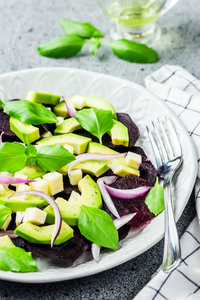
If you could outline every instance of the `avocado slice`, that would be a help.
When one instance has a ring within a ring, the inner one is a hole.
[[[54,228],[55,225],[39,226],[33,224],[28,222],[25,222],[21,224],[15,229],[15,233],[19,236],[28,241],[31,243],[42,244],[51,244],[51,239]],[[54,245],[59,245],[65,242],[71,238],[73,237],[73,229],[67,224],[63,221],[62,220],[61,230],[54,243]]]
[[[81,207],[84,203],[84,205],[97,208],[101,208],[102,206],[102,200],[100,191],[98,186],[94,181],[89,175],[87,175],[79,181],[78,186],[79,189],[81,193],[81,195],[80,199],[75,202],[69,202],[66,200],[62,198],[58,198],[57,197],[56,202],[61,212],[62,218],[67,223],[72,226],[76,226],[77,224],[79,215],[81,210]],[[49,205],[43,210],[47,212],[47,216],[46,221],[48,223],[54,223],[54,212],[51,206]]]
[[[77,130],[82,128],[79,122],[74,118],[70,118],[65,120],[55,129],[54,134],[65,134],[70,133]]]
[[[74,153],[76,154],[80,154],[86,152],[88,145],[88,143],[92,140],[89,138],[85,137],[75,134],[71,133],[67,133],[69,134],[66,134],[45,138],[37,142],[36,144],[41,146],[52,145],[59,145],[57,144],[63,145],[67,144],[74,147]]]
[[[47,93],[43,93],[34,91],[29,91],[26,97],[26,99],[32,102],[37,103],[45,104],[50,105],[56,105],[60,100],[61,96]]]
[[[84,107],[95,108],[105,110],[111,110],[112,112],[112,117],[117,120],[117,116],[113,107],[109,102],[105,100],[98,97],[92,96],[84,96],[80,95],[80,97],[84,97],[85,99],[85,103]],[[54,107],[54,112],[57,116],[61,116],[65,118],[68,116],[66,105],[64,101],[63,101],[59,103]],[[67,99],[70,101],[72,101],[73,97],[71,97]],[[74,104],[73,104],[75,108],[79,108]]]
[[[8,235],[3,235],[5,236],[0,237],[0,248],[10,248],[15,247],[14,243],[12,242]]]
[[[113,145],[122,145],[128,147],[129,143],[129,138],[128,129],[125,125],[118,121],[114,120],[113,121],[113,126],[109,132],[108,133],[111,137]]]
[[[98,161],[93,161],[89,160],[91,161],[87,161],[81,162],[76,164],[72,169],[80,169],[84,172],[92,175],[98,177],[105,173],[105,172],[109,170],[109,169],[108,165],[104,162]],[[58,170],[60,171],[59,172],[63,174],[63,175],[67,175],[68,171],[68,165],[67,165]]]
[[[26,144],[32,143],[33,142],[40,138],[39,130],[40,129],[36,127],[29,124],[24,123],[17,119],[13,117],[11,117],[9,123],[10,121],[10,129]]]
[[[66,105],[64,101],[61,102],[54,106],[53,111],[54,112],[56,116],[60,116],[64,118],[64,120],[67,116],[68,118],[68,114]]]
[[[125,158],[123,157],[121,158],[115,159],[108,161],[107,162],[108,166],[113,170],[113,173],[122,177],[129,175],[141,176],[139,170],[129,167],[126,165]],[[113,150],[105,146],[98,143],[92,142],[90,142],[88,148],[87,152],[90,153],[109,154],[118,154],[119,152]]]
[[[32,196],[28,196],[24,199],[21,195],[21,197],[17,197],[7,198],[7,196],[0,196],[0,204],[4,205],[10,208],[13,212],[20,211],[24,211],[27,209],[25,208],[34,207],[42,207],[46,205],[48,205],[47,204],[46,200]],[[14,191],[13,193],[15,193]]]
[[[31,179],[31,180],[36,178],[41,177],[45,174],[47,173],[41,168],[36,165],[35,165],[31,167],[28,164],[25,168],[17,172],[18,173],[19,173],[23,175],[27,176],[27,179]]]

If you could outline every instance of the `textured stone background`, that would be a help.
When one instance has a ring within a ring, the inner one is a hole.
[[[90,0],[82,0],[76,1],[67,0],[0,0],[0,73],[8,72],[28,68],[52,66],[81,68],[113,75],[143,84],[143,78],[164,64],[177,64],[183,66],[195,75],[200,78],[200,17],[200,0],[181,0],[175,7],[159,20],[162,33],[161,39],[154,43],[154,48],[159,52],[160,58],[159,62],[149,65],[133,64],[117,59],[107,48],[102,47],[96,56],[89,55],[86,46],[82,53],[73,58],[56,60],[39,56],[36,50],[38,45],[45,42],[54,37],[63,33],[59,23],[60,18],[67,18],[79,21],[90,21],[108,35],[110,24],[94,1]],[[113,299],[117,300],[126,299],[132,299],[149,280],[151,276],[161,263],[163,240],[149,250],[138,257],[120,266],[97,275],[76,280],[52,284],[39,284],[35,285],[15,283],[0,281],[0,299],[75,299]],[[178,224],[180,236],[194,216],[194,197],[191,198]]]

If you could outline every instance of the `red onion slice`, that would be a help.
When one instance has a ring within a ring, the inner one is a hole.
[[[37,196],[46,200],[52,207],[54,211],[55,217],[55,225],[51,240],[51,248],[52,248],[56,238],[58,235],[60,231],[62,222],[61,214],[58,206],[56,202],[47,194],[43,192],[32,190],[30,191],[24,191],[18,192],[8,197],[9,198],[17,196],[22,194],[27,195],[32,195]]]
[[[114,222],[116,228],[118,229],[125,225],[126,224],[131,220],[132,220],[132,219],[136,214],[137,213],[133,213],[123,216],[119,219],[115,219]]]
[[[31,180],[22,178],[17,178],[9,176],[0,175],[0,184],[13,184],[28,183],[35,182],[35,180]]]
[[[61,99],[62,100],[65,102],[69,116],[71,117],[75,117],[76,111],[76,110],[73,106],[67,99],[66,97],[62,96]]]
[[[120,218],[122,219],[115,219],[114,222],[115,226],[117,229],[117,230],[129,222],[136,214],[137,213],[132,213],[127,215],[126,215],[122,217]],[[92,243],[91,249],[92,255],[95,261],[98,262],[100,261],[100,254],[101,246],[98,245],[94,243]]]
[[[85,153],[76,156],[76,160],[73,161],[69,164],[68,169],[68,177],[72,168],[73,167],[80,162],[91,160],[98,160],[103,161],[115,159],[123,157],[127,154],[126,153],[114,154],[103,154],[89,153]]]
[[[101,178],[100,177],[97,181],[97,185],[98,185],[102,195],[102,197],[106,205],[110,211],[116,218],[120,219],[120,217],[114,204],[110,196],[105,187],[104,180],[106,180],[105,177]],[[115,180],[116,176],[110,176],[108,177],[113,177],[109,179],[111,181]],[[108,182],[108,178],[107,180]]]
[[[122,199],[134,199],[134,198],[143,196],[153,187],[151,186],[144,186],[133,189],[129,189],[125,190],[121,189],[116,189],[109,186],[105,185],[105,187],[109,194],[115,198]]]
[[[0,146],[3,142],[2,141],[2,139],[4,132],[2,131],[0,135]]]

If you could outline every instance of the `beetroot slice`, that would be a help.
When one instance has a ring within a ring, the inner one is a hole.
[[[5,114],[1,108],[0,113],[0,135],[3,131],[4,133],[2,138],[3,142],[10,142],[18,140],[17,135],[16,137],[15,133],[10,130],[10,126],[9,122],[10,118],[6,113]]]

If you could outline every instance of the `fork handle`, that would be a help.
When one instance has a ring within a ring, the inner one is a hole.
[[[167,273],[171,271],[177,267],[179,265],[181,256],[180,244],[176,225],[174,217],[174,214],[172,204],[172,198],[171,181],[167,183],[163,183],[164,192],[165,206],[165,227],[164,246],[164,250],[162,266],[163,271]]]

